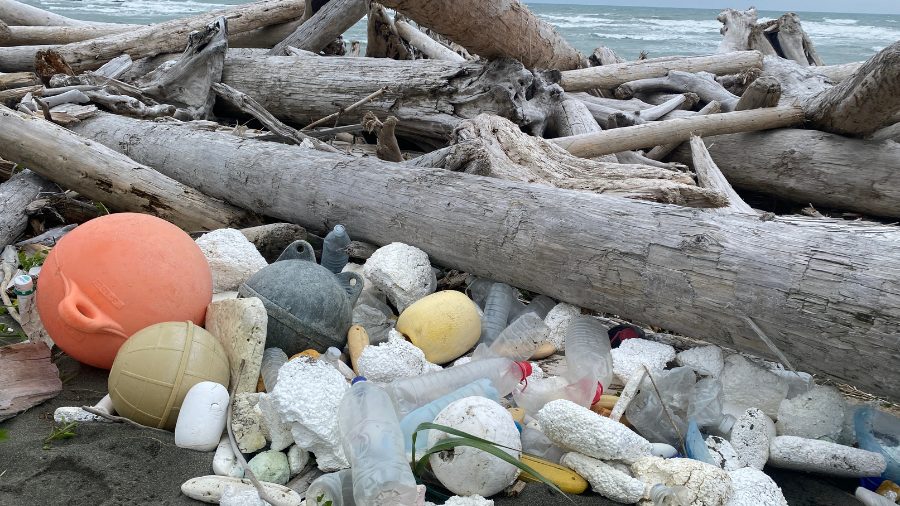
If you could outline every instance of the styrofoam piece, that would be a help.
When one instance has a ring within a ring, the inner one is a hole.
[[[444,504],[444,506],[494,506],[494,501],[483,497],[479,495],[472,495],[470,496],[454,496],[448,499]]]
[[[696,347],[677,353],[676,358],[676,363],[680,366],[689,367],[702,376],[719,377],[724,367],[724,360],[721,348],[717,346],[711,345],[709,346]]]
[[[268,316],[266,309],[261,300],[255,297],[236,299],[230,299],[212,302],[207,309],[205,324],[205,329],[218,338],[225,348],[229,356],[231,373],[230,377],[236,393],[255,392],[260,372],[262,357],[265,345]]]
[[[759,470],[749,467],[745,467],[729,472],[732,483],[732,494],[725,506],[789,506],[780,488],[768,475]]]
[[[651,455],[651,443],[624,425],[600,415],[569,400],[561,399],[547,403],[534,417],[539,421],[543,433],[552,441],[563,448],[590,456],[602,460],[620,460],[630,463],[641,457]]]
[[[553,343],[559,353],[565,350],[565,337],[567,333],[569,324],[573,319],[581,314],[581,308],[567,303],[558,303],[552,308],[544,318],[544,322],[550,330],[546,341]]]
[[[54,412],[54,421],[58,424],[62,424],[71,422],[84,423],[94,423],[98,422],[107,423],[111,423],[114,421],[88,412],[79,407],[65,406],[57,408]]]
[[[480,450],[465,446],[459,446],[451,450],[434,454],[430,458],[431,467],[438,480],[450,491],[459,495],[473,495],[490,496],[498,493],[513,483],[519,474],[518,468],[500,459]],[[453,402],[443,409],[434,419],[434,423],[454,428],[507,447],[501,449],[516,458],[521,454],[521,437],[509,412],[497,403],[484,397],[466,397]],[[451,436],[439,430],[430,430],[428,437],[429,447]]]
[[[400,313],[415,301],[435,291],[437,281],[426,253],[418,248],[402,243],[395,242],[377,249],[365,263],[364,268],[365,278],[387,296]]]
[[[678,454],[678,450],[670,445],[663,443],[652,443],[651,453],[652,455],[664,458],[673,458]]]
[[[862,487],[857,487],[854,496],[865,506],[896,506],[896,503],[884,496]]]
[[[349,386],[346,380],[334,367],[322,360],[312,360],[307,357],[301,357],[289,361],[279,369],[278,382],[269,396],[282,421],[291,424],[291,430],[294,440],[297,445],[314,453],[320,470],[330,472],[348,467],[349,463],[344,454],[338,426],[337,412],[341,399]]]
[[[221,384],[208,381],[202,381],[190,388],[183,401],[178,414],[174,435],[175,444],[179,447],[201,451],[210,451],[216,448],[225,428],[229,397],[227,389]]]
[[[239,449],[242,453],[253,453],[263,448],[267,444],[262,428],[262,418],[260,412],[255,409],[259,398],[259,394],[253,393],[244,393],[235,395],[232,408],[232,430]]]
[[[771,419],[759,409],[752,408],[747,410],[738,418],[733,427],[729,441],[744,465],[761,470],[765,465],[769,457],[769,451],[770,443],[776,434],[775,427]]]
[[[564,454],[560,463],[574,471],[590,483],[592,490],[606,498],[626,504],[636,503],[644,497],[647,487],[645,483],[626,474],[597,459],[575,452]]]
[[[270,442],[270,449],[281,451],[293,445],[294,441],[290,424],[283,423],[280,417],[270,398],[267,394],[260,393],[258,398],[259,402],[256,406],[261,415],[261,426],[263,434],[266,440]]]
[[[254,486],[250,480],[223,476],[208,475],[190,479],[181,485],[181,490],[187,497],[207,503],[218,504],[226,487],[230,487],[236,492],[241,492],[245,490],[256,490]],[[300,506],[302,499],[298,493],[287,487],[273,483],[265,483],[261,485],[271,497],[276,500],[283,506]]]
[[[222,493],[219,503],[220,506],[269,506],[269,503],[259,497],[258,491],[254,490],[236,490],[234,487],[226,486]]]
[[[619,421],[627,408],[636,395],[639,390],[647,371],[643,367],[633,372],[627,380],[623,389],[619,395],[619,398],[611,411],[609,418],[615,421]]]
[[[745,467],[747,466],[740,458],[737,452],[728,440],[722,437],[710,435],[706,438],[705,442],[711,456],[718,466],[726,471],[731,471]]]
[[[239,230],[226,228],[217,230],[204,234],[195,241],[202,251],[208,262],[212,273],[214,292],[224,292],[237,290],[239,286],[260,269],[268,265],[266,261],[253,244]]]
[[[782,401],[779,408],[776,429],[778,435],[789,435],[814,439],[820,439],[833,442],[840,442],[844,419],[845,403],[841,394],[836,388],[825,386],[815,386],[807,392]]]
[[[257,454],[248,462],[248,466],[252,471],[258,480],[277,484],[284,485],[288,482],[290,475],[290,469],[287,456],[282,452],[271,450],[267,450]]]
[[[865,477],[880,476],[886,468],[886,462],[882,454],[824,441],[809,439],[793,436],[776,436],[771,443],[768,464],[774,467],[845,477]]]
[[[782,378],[736,354],[727,357],[721,378],[723,387],[724,412],[738,418],[747,408],[758,408],[771,418],[777,418],[780,402],[786,397],[788,390],[787,382]]]
[[[806,392],[815,385],[812,376],[805,372],[795,372],[788,370],[777,368],[770,368],[769,371],[781,378],[788,384],[788,392],[786,396],[789,399]]]
[[[221,476],[228,476],[238,478],[244,478],[244,471],[242,467],[238,462],[231,445],[228,434],[223,434],[219,442],[214,455],[212,465],[214,474]]]
[[[417,376],[442,369],[438,365],[428,362],[423,351],[401,337],[400,339],[391,339],[376,346],[366,346],[357,361],[359,375],[364,376],[370,381],[386,383],[396,379]],[[391,334],[400,334],[392,329]]]
[[[613,364],[614,373],[620,383],[624,385],[637,370],[646,366],[652,371],[663,370],[667,363],[675,359],[676,354],[673,346],[640,338],[626,339],[620,346],[612,350]]]
[[[639,459],[630,466],[635,477],[648,484],[662,484],[670,487],[675,486],[681,486],[687,488],[692,496],[685,504],[690,504],[694,506],[720,506],[724,505],[731,493],[731,479],[728,473],[712,465],[691,459],[682,458],[664,459],[658,457],[650,456]]]
[[[293,477],[300,473],[305,467],[309,461],[310,455],[307,451],[295,445],[291,445],[287,452],[288,462],[290,470],[290,476]]]

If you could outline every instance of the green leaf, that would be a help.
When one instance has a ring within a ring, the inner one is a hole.
[[[413,472],[420,476],[428,464],[428,458],[433,454],[453,449],[459,446],[469,446],[490,454],[504,461],[533,476],[570,501],[574,502],[554,484],[549,480],[529,466],[500,448],[504,448],[516,451],[520,450],[499,444],[447,426],[431,423],[421,423],[412,435],[413,449]],[[456,436],[444,439],[428,449],[420,459],[416,460],[415,449],[415,444],[417,433],[423,430],[438,430]]]
[[[6,429],[0,429],[0,442],[7,440],[9,437],[9,431]]]

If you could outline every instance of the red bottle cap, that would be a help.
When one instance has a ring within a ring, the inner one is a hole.
[[[598,381],[597,387],[594,398],[593,399],[591,403],[591,405],[593,405],[600,401],[602,395],[604,390],[603,385],[599,382]]]
[[[531,363],[526,361],[515,362],[520,368],[522,375],[519,381],[524,380],[532,374],[533,370]]]

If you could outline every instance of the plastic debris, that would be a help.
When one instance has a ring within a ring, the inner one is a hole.
[[[728,440],[722,437],[711,435],[706,438],[706,444],[710,454],[717,466],[727,471],[732,471],[747,466],[741,460],[737,452]]]
[[[401,337],[389,340],[376,346],[368,346],[364,348],[358,360],[358,373],[371,381],[387,383],[399,379],[420,376],[427,373],[441,370],[441,367],[428,361],[423,351]]]
[[[724,369],[724,362],[722,350],[717,346],[712,345],[710,346],[694,347],[676,354],[676,361],[679,366],[691,367],[698,375],[704,376],[719,377]]]
[[[260,481],[280,484],[284,485],[288,482],[290,475],[290,470],[287,456],[281,452],[272,450],[268,450],[257,454],[247,463],[251,470]]]
[[[724,408],[726,413],[736,417],[749,408],[758,408],[771,418],[777,418],[780,403],[786,397],[788,390],[788,385],[782,378],[738,355],[732,355],[726,358],[722,376],[723,393],[725,404]]]
[[[333,273],[340,273],[349,261],[349,255],[347,251],[351,241],[344,226],[338,224],[328,233],[324,239],[321,260],[320,264]]]
[[[213,288],[215,293],[234,291],[251,276],[268,264],[265,259],[251,242],[239,230],[226,228],[212,231],[203,235],[195,241],[205,256],[212,272]]]
[[[385,294],[398,311],[402,312],[414,302],[429,294],[434,292],[437,282],[426,253],[419,249],[399,242],[395,242],[377,249],[365,263],[364,271],[367,279],[371,280],[376,287]]]
[[[232,430],[239,449],[242,453],[253,453],[263,448],[266,442],[262,426],[262,415],[256,408],[260,395],[256,393],[243,393],[235,395],[232,407]]]
[[[574,470],[589,482],[593,491],[607,498],[626,504],[633,504],[644,498],[647,486],[643,481],[639,480],[608,465],[601,461],[576,452],[564,454],[560,462],[564,465]]]
[[[728,472],[732,482],[732,494],[725,506],[789,506],[779,486],[767,475],[761,471],[751,467],[745,467]]]
[[[792,436],[776,436],[771,443],[768,464],[774,467],[845,477],[867,477],[880,475],[886,470],[886,461],[882,454],[819,440],[809,439]]]
[[[576,317],[582,313],[580,307],[565,303],[559,303],[552,308],[543,319],[550,330],[548,337],[548,342],[552,343],[557,351],[565,351],[565,340],[568,330],[569,323]]]
[[[231,381],[235,386],[235,393],[255,392],[260,371],[265,344],[268,317],[264,306],[258,298],[249,298],[224,300],[213,302],[208,306],[205,323],[206,329],[220,340],[230,358]]]
[[[733,427],[729,441],[744,465],[762,470],[769,457],[770,443],[776,434],[775,426],[771,419],[759,409],[751,408],[739,417]]]
[[[475,304],[461,292],[446,290],[428,295],[412,304],[401,313],[396,324],[396,330],[401,333],[423,352],[426,358],[431,362],[442,364],[452,361],[469,351],[478,341],[481,331],[481,321]]]
[[[778,435],[790,435],[814,439],[821,439],[833,442],[839,442],[843,427],[845,403],[840,393],[834,387],[816,386],[807,392],[782,401],[779,408],[776,429]]]
[[[646,366],[652,371],[663,370],[667,363],[674,360],[676,353],[672,346],[644,339],[637,338],[625,340],[619,347],[612,350],[613,366],[615,375],[621,384],[625,383],[635,371]]]
[[[678,458],[664,459],[657,457],[650,456],[639,459],[630,466],[635,477],[646,483],[662,484],[670,487],[683,486],[691,492],[687,495],[685,504],[696,506],[724,506],[731,494],[731,479],[728,473],[714,466],[691,459]]]

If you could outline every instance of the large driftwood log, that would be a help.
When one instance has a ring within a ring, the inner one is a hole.
[[[0,213],[0,250],[8,244],[13,243],[25,231],[28,222],[26,208],[31,202],[37,198],[41,191],[47,183],[45,179],[30,171],[26,170],[13,176],[7,181],[0,183],[0,200],[3,204]]]
[[[590,157],[660,145],[680,140],[687,140],[693,135],[708,136],[731,133],[763,130],[793,126],[804,122],[804,111],[798,107],[777,107],[676,119],[659,122],[653,122],[589,134],[553,139],[554,142],[576,156]]]
[[[762,27],[757,25],[757,9],[753,7],[744,11],[732,9],[725,9],[716,17],[723,25],[719,32],[724,36],[716,52],[724,53],[747,50],[757,50],[766,55],[775,55],[776,51],[762,32]]]
[[[288,46],[317,53],[323,49],[367,14],[367,0],[331,0],[287,37],[268,52],[269,55],[286,56]]]
[[[80,42],[60,46],[55,48],[75,71],[95,69],[110,60],[126,53],[134,59],[182,50],[191,31],[200,30],[220,17],[225,17],[228,23],[229,32],[235,34],[246,32],[270,25],[288,22],[302,15],[304,4],[304,0],[264,0],[257,2],[205,13],[187,18],[173,20],[145,27],[122,34],[116,34]]]
[[[40,84],[40,80],[34,72],[15,72],[13,73],[0,73],[0,90],[12,88],[32,86]]]
[[[17,46],[65,44],[82,41],[107,35],[124,33],[139,28],[141,25],[126,25],[58,26],[9,26],[7,37],[0,36],[0,46]]]
[[[100,23],[77,20],[46,11],[14,0],[0,0],[0,20],[8,25],[35,26],[115,26],[118,24],[112,23]]]
[[[207,196],[123,155],[95,142],[88,141],[65,129],[44,120],[24,115],[0,106],[0,157],[25,165],[35,172],[61,185],[117,209],[154,214],[189,230],[212,229],[233,226],[250,220],[250,214]]]
[[[646,153],[646,157],[652,160],[662,160],[681,145],[683,141],[670,142],[665,144],[661,144],[653,148],[648,152]],[[720,112],[720,105],[714,101],[707,104],[696,113],[700,115],[716,114]]]
[[[604,89],[612,89],[627,82],[632,81],[666,76],[670,71],[697,72],[706,71],[717,75],[734,74],[753,68],[762,68],[762,54],[757,51],[737,51],[737,52],[717,54],[707,56],[675,58],[669,57],[641,60],[617,64],[599,66],[562,72],[560,84],[566,91],[586,91],[597,88]]]
[[[391,114],[398,119],[397,133],[415,142],[423,141],[436,145],[444,145],[458,121],[483,113],[495,114],[509,119],[521,126],[544,121],[537,110],[526,110],[526,97],[540,79],[516,61],[503,59],[485,63],[461,63],[432,60],[400,61],[382,58],[322,57],[317,58],[232,56],[230,51],[226,58],[222,82],[250,96],[281,120],[299,125],[307,125],[363,98],[387,86],[386,92],[359,107],[354,114],[338,116],[337,124],[354,124],[359,122],[359,117],[370,110],[381,118]]]
[[[370,2],[367,23],[367,43],[365,57],[388,58],[400,60],[408,60],[415,59],[412,50],[399,35],[393,20],[382,5],[376,2]]]
[[[733,110],[748,110],[752,109],[777,106],[781,97],[781,86],[779,81],[775,77],[762,75],[752,82],[746,89],[735,106]]]
[[[706,138],[712,158],[734,187],[774,195],[800,204],[859,212],[870,215],[900,218],[900,172],[896,169],[900,157],[900,143],[859,140],[813,130],[781,129],[764,132],[724,135]],[[690,153],[686,146],[674,151],[672,159],[684,163],[691,163]]]
[[[407,165],[425,168],[438,167],[449,170],[522,182],[529,182],[562,188],[577,189],[638,199],[697,207],[715,207],[724,205],[727,201],[722,194],[706,190],[695,185],[690,175],[672,169],[630,164],[615,163],[575,157],[547,140],[523,134],[512,122],[496,116],[480,115],[473,119],[465,121],[454,131],[453,145],[409,161]]]
[[[851,136],[860,137],[869,135],[880,129],[897,122],[897,116],[900,111],[900,40],[881,51],[860,67],[850,78],[811,98],[804,104],[811,126],[820,130]]]
[[[419,24],[428,27],[452,40],[473,53],[489,59],[507,57],[521,61],[527,68],[568,70],[582,67],[583,56],[561,37],[550,24],[537,17],[520,0],[494,0],[490,1],[472,0],[452,2],[441,0],[384,0],[383,4],[387,7],[396,9],[414,20]]]
[[[681,93],[695,93],[705,104],[714,101],[719,102],[723,111],[728,112],[733,111],[740,98],[730,93],[720,84],[714,80],[705,78],[698,74],[678,71],[671,71],[664,77],[637,80],[622,84],[615,89],[615,96],[619,99],[629,99],[638,95],[644,95],[652,92],[665,91]]]
[[[755,353],[770,354],[744,319],[750,316],[799,369],[836,378],[870,392],[896,398],[900,389],[900,355],[895,354],[900,327],[900,231],[895,227],[864,226],[824,220],[813,222],[778,218],[768,221],[742,216],[717,216],[698,210],[431,169],[413,169],[369,157],[348,162],[346,157],[292,146],[241,139],[236,136],[100,114],[73,126],[79,133],[120,150],[204,192],[319,231],[342,222],[357,239],[381,245],[400,240],[424,249],[435,263],[503,282],[594,310],[603,311]]]
[[[395,27],[399,35],[411,45],[427,56],[432,59],[462,62],[465,58],[427,35],[417,28],[402,20],[395,21]]]

